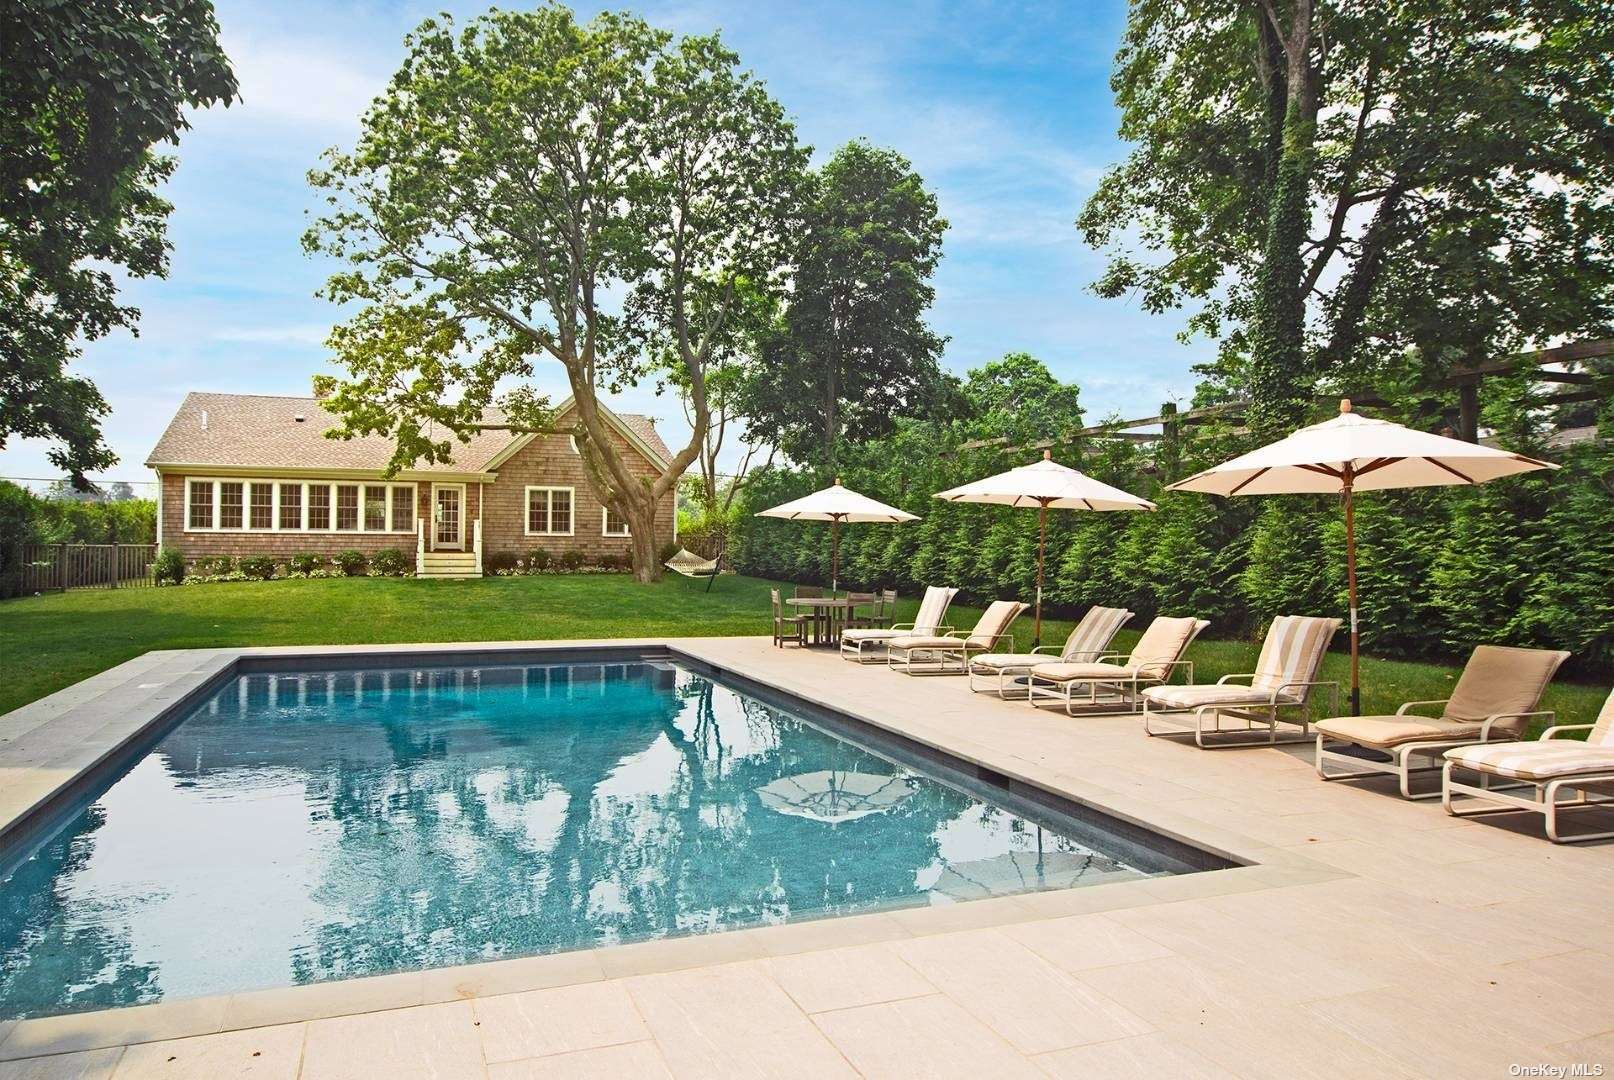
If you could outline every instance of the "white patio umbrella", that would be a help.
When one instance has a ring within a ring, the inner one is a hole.
[[[1039,540],[1037,568],[1034,641],[1040,645],[1040,636],[1047,512],[1049,508],[1093,511],[1154,510],[1155,504],[1094,479],[1078,471],[1052,461],[1050,451],[1045,450],[1042,460],[935,494],[935,498],[949,501],[1039,508]]]
[[[917,520],[917,516],[879,502],[845,487],[837,476],[833,485],[803,497],[757,513],[761,516],[793,520],[830,521],[832,536],[832,593],[838,589],[838,552],[839,530],[842,523],[898,523]]]
[[[1354,491],[1482,483],[1491,479],[1558,466],[1504,450],[1428,433],[1353,413],[1349,399],[1341,400],[1339,417],[1303,428],[1278,441],[1173,484],[1168,488],[1229,496],[1271,494],[1341,494],[1345,518],[1351,654],[1351,711],[1360,715],[1357,591],[1353,501]]]
[[[756,789],[761,804],[781,814],[811,819],[830,824],[837,824],[888,811],[913,794],[916,789],[915,782],[906,777],[835,770],[822,770],[782,777]]]

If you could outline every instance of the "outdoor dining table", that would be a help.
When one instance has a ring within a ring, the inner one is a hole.
[[[819,645],[838,645],[841,631],[856,605],[867,601],[856,601],[843,597],[794,597],[784,600],[786,604],[806,609],[810,617],[807,624],[811,643]]]

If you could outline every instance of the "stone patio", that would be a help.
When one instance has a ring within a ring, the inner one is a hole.
[[[1559,848],[1544,841],[1538,817],[1456,821],[1435,802],[1403,802],[1384,783],[1322,784],[1302,756],[1270,748],[1209,752],[1144,734],[1135,718],[1071,718],[968,692],[959,678],[910,678],[815,651],[773,649],[766,639],[698,639],[666,643],[706,663],[807,697],[1002,772],[1254,864],[1227,870],[781,926],[458,968],[0,1024],[0,1080],[95,1077],[962,1076],[1509,1076],[1513,1066],[1614,1066],[1614,844]],[[0,829],[140,730],[138,712],[178,702],[247,655],[307,655],[344,649],[251,649],[151,653],[0,719]],[[528,649],[549,643],[411,647],[365,652]]]

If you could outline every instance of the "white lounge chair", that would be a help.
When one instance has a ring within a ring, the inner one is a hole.
[[[864,663],[886,659],[886,644],[897,638],[913,634],[936,635],[949,633],[953,627],[946,624],[946,613],[958,589],[930,586],[926,590],[917,615],[913,623],[898,623],[885,627],[848,628],[841,633],[840,650],[842,658],[853,662]]]
[[[973,692],[982,692],[976,681],[978,677],[985,680],[985,692],[995,692],[1000,698],[1009,699],[1011,687],[1017,697],[1026,693],[1024,678],[1032,667],[1042,663],[1095,661],[1105,654],[1119,629],[1135,615],[1126,609],[1092,606],[1074,628],[1062,647],[1040,646],[1027,653],[984,653],[972,658],[969,665],[969,686]]]
[[[973,629],[967,633],[957,632],[941,635],[912,634],[892,639],[887,644],[888,665],[893,669],[911,675],[965,674],[971,654],[991,651],[1006,641],[1013,652],[1013,639],[1008,630],[1018,616],[1028,609],[1028,605],[1014,601],[996,600],[987,607]]]
[[[1091,663],[1040,663],[1028,672],[1028,700],[1035,708],[1041,700],[1058,702],[1070,716],[1078,706],[1089,712],[1135,712],[1141,701],[1140,693],[1145,687],[1168,681],[1177,668],[1185,669],[1188,682],[1192,681],[1192,662],[1183,659],[1183,653],[1209,622],[1192,618],[1158,617],[1151,622],[1128,655],[1113,654]],[[1084,700],[1078,700],[1077,690],[1085,690]]]
[[[1341,621],[1333,617],[1277,616],[1271,624],[1253,673],[1225,675],[1216,684],[1160,685],[1142,691],[1144,729],[1148,735],[1192,733],[1197,746],[1208,749],[1310,740],[1311,694],[1319,687],[1333,687],[1334,711],[1338,712],[1338,682],[1317,680],[1317,672]],[[1174,728],[1162,733],[1153,729],[1160,716],[1193,714],[1193,728]],[[1298,733],[1279,740],[1279,723],[1298,725]],[[1243,721],[1243,728],[1223,730],[1222,721],[1226,715]],[[1257,740],[1244,736],[1258,725],[1266,730]],[[1206,735],[1238,735],[1208,743]],[[1248,685],[1239,685],[1237,680],[1248,680]]]
[[[1614,809],[1614,693],[1609,694],[1594,725],[1559,725],[1546,729],[1538,741],[1475,745],[1448,750],[1444,755],[1442,801],[1448,814],[1463,817],[1526,811],[1544,815],[1546,835],[1555,843],[1573,843],[1614,837],[1614,831],[1598,831],[1565,836],[1559,833],[1557,817],[1560,808]],[[1515,782],[1502,787],[1532,789],[1529,798],[1507,794],[1491,782],[1493,777]],[[1454,769],[1478,773],[1482,782],[1478,786],[1453,780]],[[1453,796],[1464,796],[1490,805],[1460,809],[1453,805]],[[1566,732],[1589,730],[1585,742],[1559,737]],[[1566,789],[1576,793],[1575,799],[1561,803],[1558,796]]]

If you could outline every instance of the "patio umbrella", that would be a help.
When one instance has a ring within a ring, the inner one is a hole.
[[[1155,510],[1154,504],[1096,480],[1078,471],[1052,461],[1050,451],[1045,450],[1043,460],[938,493],[934,497],[945,501],[1006,505],[1020,507],[1036,505],[1039,509],[1039,541],[1037,567],[1034,642],[1040,644],[1041,607],[1043,590],[1047,511],[1051,508],[1094,511]]]
[[[1341,400],[1339,417],[1303,428],[1281,440],[1173,484],[1168,488],[1224,495],[1340,493],[1344,509],[1351,654],[1351,715],[1360,714],[1357,589],[1353,502],[1353,491],[1480,483],[1505,476],[1559,466],[1508,451],[1428,433],[1353,413],[1349,399]]]
[[[879,502],[843,486],[837,476],[833,485],[803,497],[757,513],[758,516],[796,520],[830,521],[832,537],[832,593],[838,589],[838,553],[839,529],[842,523],[896,523],[917,520],[917,516]]]
[[[837,824],[888,811],[911,795],[915,789],[913,781],[905,777],[834,770],[821,770],[777,779],[757,789],[756,793],[763,805],[781,814]]]

